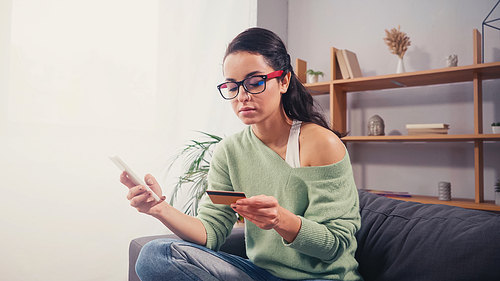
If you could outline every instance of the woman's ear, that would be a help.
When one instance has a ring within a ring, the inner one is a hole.
[[[280,93],[282,94],[286,93],[290,84],[291,72],[288,72],[283,78],[280,83]]]

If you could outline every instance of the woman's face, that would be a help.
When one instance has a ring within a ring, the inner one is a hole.
[[[288,76],[281,82],[277,79],[268,79],[266,82],[266,90],[259,94],[251,94],[247,93],[243,86],[240,86],[238,96],[230,101],[233,110],[243,123],[247,125],[252,125],[269,120],[273,120],[281,115],[282,108],[281,103],[281,93],[285,93],[288,87]],[[224,65],[224,74],[226,81],[235,82],[241,81],[246,78],[257,75],[266,75],[274,71],[265,61],[263,56],[258,54],[253,54],[246,52],[237,52],[229,55],[225,58]]]

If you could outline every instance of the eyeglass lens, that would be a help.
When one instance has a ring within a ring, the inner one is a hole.
[[[266,82],[264,78],[257,76],[253,76],[255,77],[250,77],[244,80],[243,79],[243,84],[244,88],[248,93],[253,94],[257,94],[262,92],[265,90]],[[239,89],[239,84],[232,82],[227,82],[222,84],[219,89],[221,93],[225,98],[230,99],[235,97],[238,93]]]

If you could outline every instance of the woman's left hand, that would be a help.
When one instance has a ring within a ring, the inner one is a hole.
[[[249,221],[253,223],[260,228],[266,230],[274,229],[288,242],[292,243],[299,231],[301,226],[301,219],[294,214],[280,206],[276,198],[264,195],[260,195],[238,200],[236,203],[231,204],[232,209]]]
[[[279,224],[281,217],[281,207],[275,197],[260,195],[258,196],[254,196],[250,198],[242,199],[238,200],[236,203],[230,204],[233,210],[262,229],[269,230],[275,228]]]

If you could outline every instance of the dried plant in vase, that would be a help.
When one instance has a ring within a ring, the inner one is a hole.
[[[404,67],[403,61],[403,57],[411,43],[410,39],[405,32],[400,31],[400,26],[398,26],[399,29],[393,28],[389,31],[387,29],[385,30],[386,34],[386,38],[384,40],[392,54],[398,55],[399,59],[397,73],[401,73],[405,72]]]

